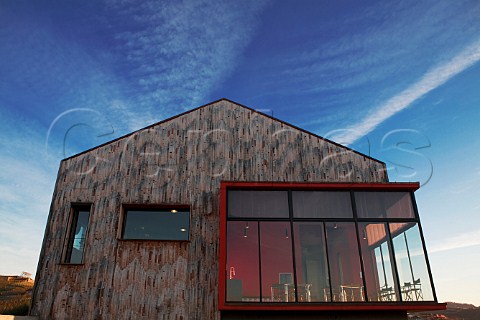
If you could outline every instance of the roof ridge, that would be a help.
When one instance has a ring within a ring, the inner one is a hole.
[[[336,142],[318,135],[292,124],[279,119],[247,106],[237,102],[224,97],[216,100],[176,115],[149,125],[106,142],[68,157],[63,159],[62,158],[62,162],[73,158],[89,152],[101,147],[105,146],[114,142],[132,135],[136,133],[153,127],[172,120],[198,110],[218,103],[224,101],[234,104],[238,106],[249,110],[256,113],[260,114],[273,120],[284,124],[300,131],[307,134],[323,140],[336,146],[347,150],[372,160],[385,165],[383,161],[379,160],[355,150],[348,147],[342,145]]]

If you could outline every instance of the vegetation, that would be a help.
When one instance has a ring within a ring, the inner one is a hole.
[[[0,276],[0,314],[19,315],[27,315],[30,303],[31,298],[31,294],[33,286],[33,282],[9,281],[7,277],[3,276]]]
[[[451,302],[447,302],[447,309],[442,311],[430,312],[415,313],[409,316],[409,320],[480,320],[480,307],[475,307],[474,305],[457,303]]]
[[[27,315],[31,299],[31,294],[34,282],[8,281],[7,276],[0,276],[0,314],[17,315]],[[414,313],[409,315],[409,320],[476,320],[480,319],[480,307],[476,307],[472,305],[449,302],[447,304],[447,310],[432,312],[428,312]]]

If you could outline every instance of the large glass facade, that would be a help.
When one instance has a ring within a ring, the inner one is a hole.
[[[410,192],[389,191],[325,190],[292,190],[276,191],[228,190],[226,237],[227,241],[226,260],[226,302],[259,303],[338,303],[436,301],[434,291],[431,285],[430,274],[413,199]]]

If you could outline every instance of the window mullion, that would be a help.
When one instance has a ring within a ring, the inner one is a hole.
[[[390,260],[392,260],[392,265],[394,269],[394,275],[395,285],[397,289],[396,291],[398,295],[397,298],[399,298],[398,301],[403,301],[399,276],[398,273],[398,266],[397,268],[395,249],[393,245],[393,241],[390,230],[390,226],[389,223],[385,223],[386,228],[388,245],[390,250]]]
[[[260,289],[259,287],[260,292],[259,297],[259,301],[262,302],[263,291],[262,281],[262,266],[261,247],[261,223],[257,221],[257,225],[258,243],[258,249],[259,269],[259,283]]]
[[[438,301],[437,298],[435,287],[433,282],[433,278],[430,265],[429,259],[427,253],[424,237],[422,228],[419,217],[418,208],[416,203],[415,196],[413,192],[411,192],[411,200],[413,207],[414,213],[417,220],[417,223],[420,235],[420,239],[422,243],[423,255],[424,255],[430,282],[430,283],[432,290],[434,301]]]
[[[293,270],[294,282],[295,302],[298,302],[298,283],[297,278],[296,257],[295,248],[294,235],[293,216],[292,191],[288,191],[288,195],[289,215],[290,220],[289,222],[290,226],[290,230],[292,247],[292,256]]]
[[[328,241],[326,229],[325,224],[325,222],[322,223],[323,228],[323,232],[325,240],[325,249],[327,264],[328,280],[330,295],[330,302],[333,302],[333,293],[331,277],[330,265],[329,254]]]
[[[368,302],[368,291],[365,274],[364,261],[362,251],[358,226],[358,217],[356,207],[355,199],[353,191],[350,192],[351,202],[352,208],[355,221],[355,227],[357,243],[361,269],[363,286],[364,288],[363,293],[365,302]]]

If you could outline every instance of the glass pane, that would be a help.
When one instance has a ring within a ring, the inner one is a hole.
[[[354,192],[358,216],[360,218],[413,218],[415,217],[412,205],[411,196],[409,192]]]
[[[188,210],[163,210],[159,211],[149,210],[127,210],[124,228],[123,239],[165,240],[189,240],[189,216],[190,214]]]
[[[332,300],[336,302],[364,301],[363,285],[360,261],[360,256],[358,250],[357,235],[354,223],[342,223],[326,223],[327,244],[330,268],[332,292]]]
[[[289,218],[288,199],[288,191],[267,191],[231,190],[228,193],[228,217],[241,217],[256,218],[260,217],[271,218]]]
[[[401,289],[402,301],[433,301],[434,299],[422,244],[417,223],[393,223],[389,225],[392,237]]]
[[[75,216],[73,222],[75,225],[72,226],[72,234],[69,243],[70,248],[68,248],[66,261],[67,263],[78,264],[83,262],[83,254],[85,246],[86,234],[88,226],[89,214],[89,210],[80,210],[74,213]]]
[[[260,222],[260,239],[261,261],[262,293],[262,302],[295,302],[295,294],[293,276],[293,270],[292,247],[290,233],[290,223],[286,222]]]
[[[227,282],[227,301],[231,301],[256,302],[260,301],[259,259],[258,226],[258,222],[232,221],[227,223]]]
[[[330,290],[328,278],[328,272],[325,239],[323,223],[294,223],[295,248],[298,298],[299,302],[326,302],[330,301]]]
[[[392,257],[390,253],[391,251],[388,244],[387,235],[385,224],[381,223],[360,223],[358,232],[361,238],[360,239],[363,262],[368,295],[368,301],[399,301],[398,289],[395,283],[393,269],[391,261]]]
[[[350,192],[326,191],[292,191],[293,205],[293,213],[295,218],[352,218],[353,215],[350,196]]]

